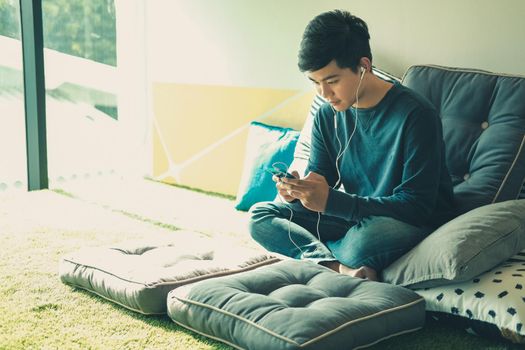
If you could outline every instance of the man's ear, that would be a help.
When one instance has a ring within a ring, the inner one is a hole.
[[[366,57],[362,57],[359,62],[359,65],[365,69],[366,71],[370,71],[372,66],[371,60],[370,59]],[[361,71],[360,73],[362,73]]]

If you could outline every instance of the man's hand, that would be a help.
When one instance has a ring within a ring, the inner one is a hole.
[[[325,212],[329,191],[329,187],[324,176],[318,174],[311,171],[304,179],[292,179],[282,178],[280,183],[277,184],[278,190],[285,200],[290,201],[294,199],[299,199],[304,207],[316,212]],[[294,171],[293,175],[297,177],[298,173]],[[286,197],[282,195],[286,193]]]
[[[278,191],[279,196],[285,201],[287,202],[291,202],[296,199],[295,197],[291,196],[287,190],[283,188],[282,183],[283,177],[278,177],[274,175],[272,178],[273,181],[276,182],[276,187]],[[299,173],[295,170],[290,173],[297,179],[299,179]]]

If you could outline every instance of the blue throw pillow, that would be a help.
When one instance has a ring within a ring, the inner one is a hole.
[[[259,122],[252,122],[249,128],[243,172],[237,194],[235,209],[246,211],[254,204],[263,201],[273,200],[277,194],[275,184],[272,180],[272,175],[267,171],[274,163],[279,162],[289,165],[292,161],[296,144],[300,133],[293,129],[267,125]]]

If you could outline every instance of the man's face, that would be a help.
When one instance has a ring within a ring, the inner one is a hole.
[[[340,68],[334,59],[328,65],[316,71],[310,71],[306,74],[316,87],[317,93],[324,97],[332,106],[337,111],[344,111],[356,103],[356,93],[360,79],[359,73],[355,73],[349,68]]]

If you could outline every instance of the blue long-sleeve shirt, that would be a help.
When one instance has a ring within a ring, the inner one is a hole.
[[[344,192],[333,188],[338,178],[335,162],[338,155],[348,142],[356,120],[356,111],[353,107],[335,115],[329,104],[321,106],[314,120],[309,163],[306,172],[312,171],[324,175],[330,187],[325,214],[340,217],[354,222],[368,216],[388,216],[416,226],[438,226],[450,218],[453,211],[453,196],[451,179],[445,164],[445,154],[441,123],[436,111],[429,101],[411,90],[399,84],[394,84],[381,101],[373,108],[357,110],[358,119],[356,130],[346,150],[338,161]],[[337,118],[337,130],[334,124],[334,117]],[[336,132],[339,140],[335,137]]]

